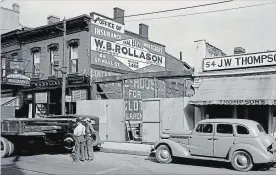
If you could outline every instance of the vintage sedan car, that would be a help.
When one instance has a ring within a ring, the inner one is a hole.
[[[230,162],[234,169],[240,171],[248,171],[252,169],[254,165],[260,164],[268,169],[275,163],[275,143],[275,139],[270,135],[266,134],[262,126],[255,121],[243,119],[207,119],[199,122],[193,131],[185,131],[178,133],[168,132],[164,132],[160,140],[156,142],[151,151],[155,153],[157,161],[161,163],[170,163],[174,157],[178,157],[210,160]]]

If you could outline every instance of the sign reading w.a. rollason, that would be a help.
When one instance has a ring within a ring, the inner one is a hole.
[[[140,70],[144,68],[156,68],[157,65],[160,71],[160,67],[165,69],[165,47],[148,41],[139,37],[134,37],[131,35],[124,33],[124,26],[114,21],[97,14],[92,14],[91,40],[91,63],[93,64],[131,71],[136,71]]]
[[[269,51],[269,52],[250,54],[237,55],[233,56],[216,58],[210,58],[204,59],[203,64],[203,70],[206,71],[218,70],[235,69],[239,68],[256,67],[267,66],[276,65],[276,51]]]

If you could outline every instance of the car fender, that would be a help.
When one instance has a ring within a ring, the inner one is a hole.
[[[159,145],[164,145],[168,146],[171,151],[172,155],[172,156],[179,157],[189,157],[190,155],[190,153],[188,149],[181,145],[181,144],[168,139],[163,139],[159,140],[159,141],[155,143],[154,148],[157,149]]]
[[[246,151],[250,154],[252,158],[254,163],[267,163],[272,161],[273,159],[273,155],[268,152],[267,152],[252,145],[244,143],[238,143],[240,144],[236,144],[229,150],[228,157],[230,161],[231,161],[233,153],[238,150],[242,150]]]

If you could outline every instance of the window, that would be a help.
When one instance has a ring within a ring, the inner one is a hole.
[[[33,59],[33,68],[32,73],[33,71],[33,76],[37,76],[40,72],[40,62],[41,52],[41,48],[39,47],[35,47],[30,49],[31,51],[31,52]]]
[[[1,77],[5,77],[6,75],[6,59],[7,58],[3,57],[1,59]]]
[[[50,76],[56,76],[56,72],[54,68],[55,68],[55,57],[57,50],[52,50],[54,49],[50,50],[50,73],[49,71]]]
[[[196,132],[203,133],[212,133],[213,131],[213,125],[211,124],[202,124],[198,125],[198,127],[196,128]]]
[[[71,46],[70,47],[70,73],[77,73],[78,71],[78,46],[74,45],[73,45]]]
[[[55,66],[56,62],[55,64],[56,60],[57,62],[56,57],[59,45],[57,44],[59,43],[53,43],[47,46],[47,47],[50,54],[49,57],[50,57],[49,62],[50,63],[49,66],[49,75],[52,76],[57,76],[57,73],[54,68],[55,68]]]
[[[236,126],[237,131],[237,135],[238,134],[246,135],[249,134],[249,131],[246,127],[239,125]]]
[[[40,73],[40,59],[41,53],[39,52],[34,52],[33,55],[33,73],[36,74]]]
[[[265,131],[261,125],[259,123],[257,126],[260,132],[265,132]]]
[[[233,126],[230,124],[219,124],[218,123],[216,132],[220,134],[233,134]]]

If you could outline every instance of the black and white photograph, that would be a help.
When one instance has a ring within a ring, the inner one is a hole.
[[[1,175],[38,175],[147,174],[254,174],[259,175],[276,174],[276,0],[0,0],[1,71]]]

